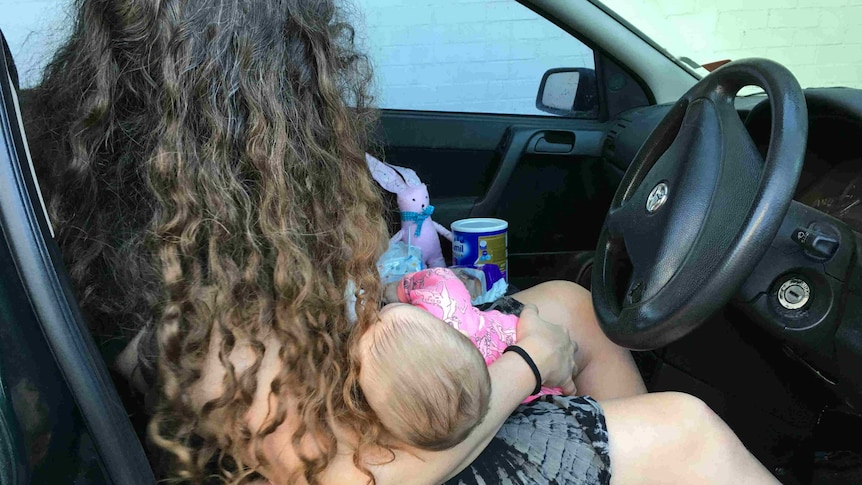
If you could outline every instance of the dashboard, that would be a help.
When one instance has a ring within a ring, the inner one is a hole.
[[[862,233],[862,91],[843,88],[807,89],[806,96],[809,113],[809,134],[805,160],[795,196],[796,200],[841,220],[849,225],[858,233]],[[768,103],[764,102],[755,107],[746,119],[746,126],[763,154],[769,142],[770,116]]]
[[[804,164],[794,199],[848,223],[857,233],[862,233],[862,90],[846,88],[816,88],[805,90],[809,119],[809,134]],[[639,108],[624,113],[614,121],[605,144],[604,157],[621,170],[626,170],[645,139],[669,110],[672,105],[660,105]],[[770,138],[771,122],[770,107],[765,95],[738,98],[736,104],[737,110],[762,155],[766,154]]]
[[[776,238],[734,297],[735,307],[782,343],[782,351],[808,369],[844,402],[862,411],[862,347],[862,269],[858,252],[862,246],[862,90],[843,88],[821,88],[804,90],[808,113],[808,136],[803,167],[792,203]],[[640,108],[624,113],[613,121],[604,145],[604,159],[624,172],[648,136],[670,109],[670,104]],[[765,95],[737,98],[735,108],[761,154],[765,156],[770,142],[772,125],[770,106]],[[837,240],[837,252],[826,257],[803,250],[792,236],[801,233],[798,228],[811,228]],[[805,296],[800,307],[783,297],[797,283]],[[834,218],[845,224],[833,225]]]

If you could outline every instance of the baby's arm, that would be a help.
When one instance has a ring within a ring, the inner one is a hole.
[[[462,313],[471,306],[471,299],[469,291],[453,272],[446,268],[432,268],[406,275],[402,280],[398,288],[398,301],[406,303],[422,308],[438,318],[451,323],[449,319],[457,312]]]

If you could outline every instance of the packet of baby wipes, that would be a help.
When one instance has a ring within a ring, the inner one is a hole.
[[[495,264],[485,264],[480,267],[468,266],[456,266],[450,267],[466,286],[471,296],[471,304],[476,305],[492,302],[505,295],[508,285],[499,267]],[[406,275],[425,269],[422,259],[421,249],[415,246],[408,245],[402,241],[396,241],[390,245],[389,249],[381,256],[376,265],[384,285],[398,281]]]
[[[383,284],[387,284],[398,281],[405,275],[424,269],[424,265],[422,261],[421,249],[415,246],[408,245],[402,241],[396,241],[390,245],[389,249],[381,256],[377,263],[377,268]]]
[[[471,302],[474,306],[492,302],[505,295],[508,288],[508,284],[498,266],[494,264],[485,264],[480,267],[466,266],[454,266],[450,268],[467,287],[471,295]]]

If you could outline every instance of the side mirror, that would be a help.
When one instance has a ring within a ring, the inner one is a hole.
[[[536,108],[542,111],[562,116],[580,118],[598,118],[599,111],[598,92],[595,70],[587,68],[555,68],[547,71],[543,76],[536,100]]]

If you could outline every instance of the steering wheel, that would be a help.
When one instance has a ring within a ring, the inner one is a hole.
[[[611,340],[629,349],[646,350],[666,345],[693,330],[730,299],[772,243],[792,199],[804,159],[808,127],[807,109],[800,85],[785,67],[765,59],[746,59],[726,64],[701,80],[676,102],[639,150],[622,181],[611,204],[598,243],[592,277],[593,302],[600,325]],[[772,113],[771,137],[765,161],[761,156],[734,107],[735,94],[744,86],[757,85],[767,93]]]

